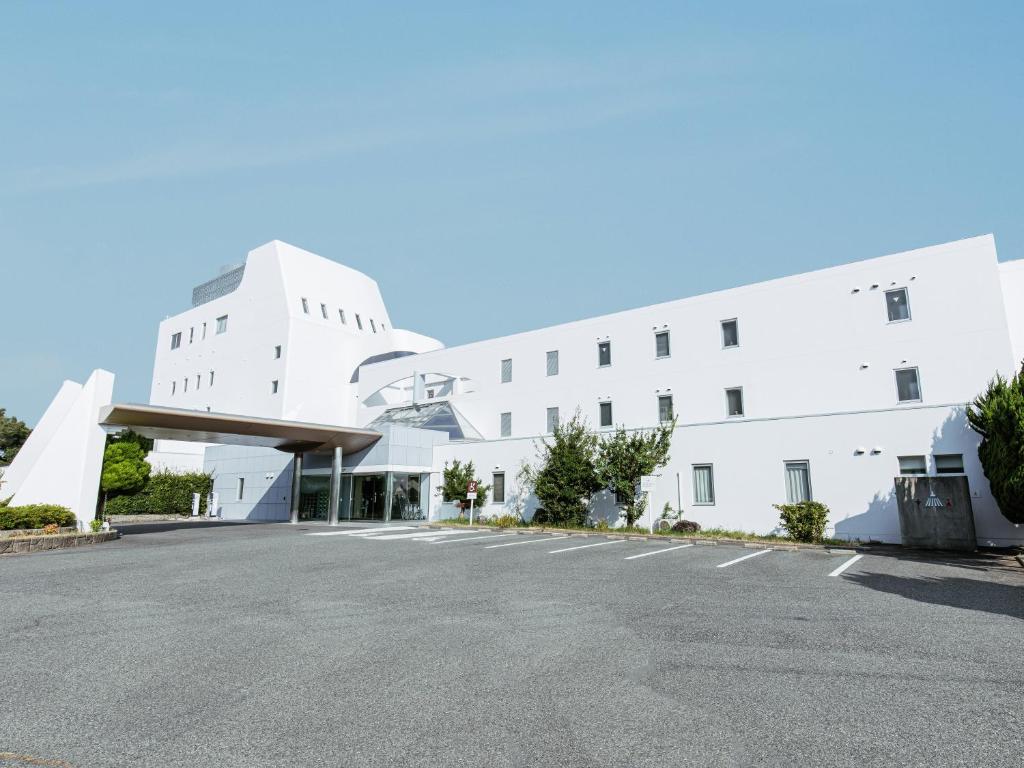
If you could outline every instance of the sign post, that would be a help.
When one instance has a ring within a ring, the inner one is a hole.
[[[644,495],[646,504],[650,509],[650,524],[649,528],[651,533],[654,534],[654,511],[650,503],[650,496],[655,487],[657,476],[642,476],[640,479],[640,490]]]
[[[466,496],[470,501],[470,516],[469,521],[470,525],[473,525],[473,511],[475,499],[477,498],[477,491],[478,483],[474,480],[470,480],[467,485],[467,491]]]

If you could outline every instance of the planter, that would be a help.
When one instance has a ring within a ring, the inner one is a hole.
[[[89,533],[72,533],[48,535],[31,535],[19,537],[6,537],[0,538],[0,555],[13,554],[21,554],[39,551],[69,548],[106,542],[117,539],[119,535],[117,531],[112,530],[107,532]]]

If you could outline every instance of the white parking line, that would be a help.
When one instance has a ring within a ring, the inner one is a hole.
[[[456,535],[464,535],[470,532],[463,530],[446,530],[429,530],[410,533],[403,533],[373,536],[368,536],[364,537],[365,540],[378,541],[387,541],[405,539],[420,539]]]
[[[828,575],[832,577],[838,576],[857,561],[863,557],[863,554],[856,554],[831,572]]]
[[[564,534],[561,536],[543,536],[539,538],[500,544],[488,545],[484,547],[488,549],[527,544],[549,542],[554,538],[560,538],[565,536]]]
[[[625,560],[629,560],[641,558],[649,556],[686,548],[695,546],[692,544],[685,544],[683,545],[666,548],[648,552],[626,557]]]
[[[432,544],[457,543],[463,541],[472,541],[490,539],[500,538],[517,535],[517,534],[508,533],[504,534],[500,534],[483,536],[473,536],[468,538],[455,540],[456,539],[448,539],[440,541],[433,541]]]
[[[549,554],[554,554],[588,548],[620,543],[624,543],[626,540],[610,540],[612,541],[598,542],[600,543],[582,545],[550,551]]]
[[[772,551],[771,549],[764,549],[759,551],[752,553],[718,565],[715,567],[722,568],[727,567],[745,560],[765,554],[766,554]]]
[[[387,526],[385,527],[363,528],[352,530],[339,530],[320,532],[307,533],[308,536],[356,536],[371,535],[379,533],[387,533],[392,531],[405,530],[411,530],[417,526]]]

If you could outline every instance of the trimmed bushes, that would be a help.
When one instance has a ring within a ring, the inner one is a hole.
[[[671,530],[675,532],[680,532],[695,533],[701,531],[701,527],[697,522],[685,520],[680,520],[673,525],[672,524]]]
[[[824,538],[825,529],[830,511],[825,504],[815,501],[806,501],[792,504],[773,505],[780,513],[780,524],[786,530],[788,537],[796,541],[808,543],[820,543]]]
[[[213,480],[211,475],[202,473],[177,474],[164,471],[151,475],[144,489],[136,494],[108,499],[104,509],[105,515],[132,515],[149,514],[172,515],[190,515],[192,508],[192,497],[195,492],[200,494],[200,514],[205,514],[207,496],[212,489]]]
[[[38,504],[14,507],[6,506],[0,507],[0,529],[4,530],[25,529],[39,529],[49,525],[55,525],[59,527],[68,527],[76,524],[75,515],[65,507],[57,505]]]

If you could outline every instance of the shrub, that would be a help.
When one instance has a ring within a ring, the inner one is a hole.
[[[102,530],[103,521],[97,519],[93,519],[95,520],[90,521],[90,528],[93,533],[98,532]]]
[[[805,501],[792,504],[773,505],[780,513],[780,524],[786,531],[788,536],[796,541],[812,543],[820,543],[823,539],[830,510],[825,504],[815,501]]]
[[[488,520],[488,523],[503,528],[516,527],[520,525],[521,521],[518,515],[507,513],[492,518]]]
[[[105,515],[130,515],[151,514],[174,515],[190,515],[192,508],[192,497],[194,493],[200,493],[200,515],[205,513],[207,496],[212,489],[213,481],[211,475],[202,473],[189,473],[179,474],[163,471],[151,476],[144,490],[136,494],[108,499],[104,509]]]
[[[995,500],[1003,517],[1015,524],[1024,523],[1024,418],[1024,368],[1008,381],[998,374],[989,384],[985,392],[980,395],[967,407],[966,416],[972,429],[982,437],[978,450],[979,459]]]
[[[48,535],[55,535],[59,533],[59,526],[54,523],[50,523],[43,526],[42,530],[43,534]]]
[[[144,493],[127,496],[121,496],[110,499],[108,499],[104,507],[104,515],[128,515],[149,514],[149,503],[148,496]]]
[[[543,523],[584,528],[592,495],[603,487],[596,468],[597,436],[590,432],[582,413],[578,409],[571,420],[555,424],[551,440],[542,440],[536,445],[538,463],[534,466],[524,464],[518,476],[522,487],[531,489],[546,510]],[[537,521],[540,510],[533,517]]]
[[[701,531],[701,527],[697,522],[685,520],[680,520],[673,525],[672,524],[671,530],[677,532],[682,532],[693,533]]]
[[[7,506],[0,509],[0,529],[4,530],[23,529],[38,529],[51,524],[61,527],[75,525],[76,518],[68,508],[57,505],[51,505],[40,504],[14,507]]]

